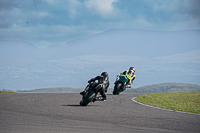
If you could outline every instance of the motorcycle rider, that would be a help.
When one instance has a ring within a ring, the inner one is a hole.
[[[109,77],[107,72],[103,72],[102,71],[101,76],[96,76],[96,77],[89,80],[88,83],[94,82],[95,80],[99,80],[98,81],[97,85],[93,86],[96,88],[94,89],[101,90],[99,91],[102,97],[101,99],[95,99],[97,100],[106,101],[106,96],[105,92],[106,93],[110,83],[109,82]],[[85,94],[89,88],[89,86],[87,86],[84,91],[80,92],[81,95],[85,95]]]
[[[126,75],[126,76],[128,79],[128,83],[126,85],[126,87],[125,85],[124,88],[125,91],[125,87],[129,88],[133,87],[132,86],[132,84],[135,78],[135,68],[134,67],[130,67],[129,70],[123,71],[125,72],[120,73],[120,75]],[[120,80],[119,79],[119,76],[118,74],[116,81]]]

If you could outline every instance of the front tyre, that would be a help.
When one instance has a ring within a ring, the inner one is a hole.
[[[120,83],[116,83],[118,84],[115,84],[113,92],[113,95],[119,95],[120,90],[122,86],[122,84]]]
[[[82,100],[80,101],[80,105],[82,106],[86,106],[90,103],[89,102],[93,101],[93,99],[94,99],[96,94],[94,93],[96,92],[90,91],[90,93],[87,93],[87,94],[83,96]]]

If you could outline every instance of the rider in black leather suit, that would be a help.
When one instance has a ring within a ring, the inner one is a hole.
[[[96,77],[89,80],[88,83],[93,82],[93,81],[98,80],[98,84],[94,87],[99,90],[101,91],[99,91],[102,97],[101,101],[102,100],[105,101],[106,99],[106,94],[104,93],[106,93],[110,83],[109,82],[109,77],[107,72],[103,72],[102,71],[101,76],[96,76]],[[81,95],[84,95],[87,91],[89,87],[86,87],[84,91],[80,92]]]

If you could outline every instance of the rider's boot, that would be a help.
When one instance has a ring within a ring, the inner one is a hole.
[[[102,101],[106,101],[106,97],[102,97],[101,101],[102,99]]]
[[[98,101],[106,101],[106,97],[99,97],[95,99]]]
[[[130,88],[133,86],[128,84],[128,85],[125,87]]]

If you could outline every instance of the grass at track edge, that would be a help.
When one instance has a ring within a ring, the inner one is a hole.
[[[148,94],[136,97],[136,99],[135,100],[141,103],[156,107],[172,110],[176,110],[177,111],[193,113],[200,114],[200,92],[178,92],[174,93],[162,93]]]

